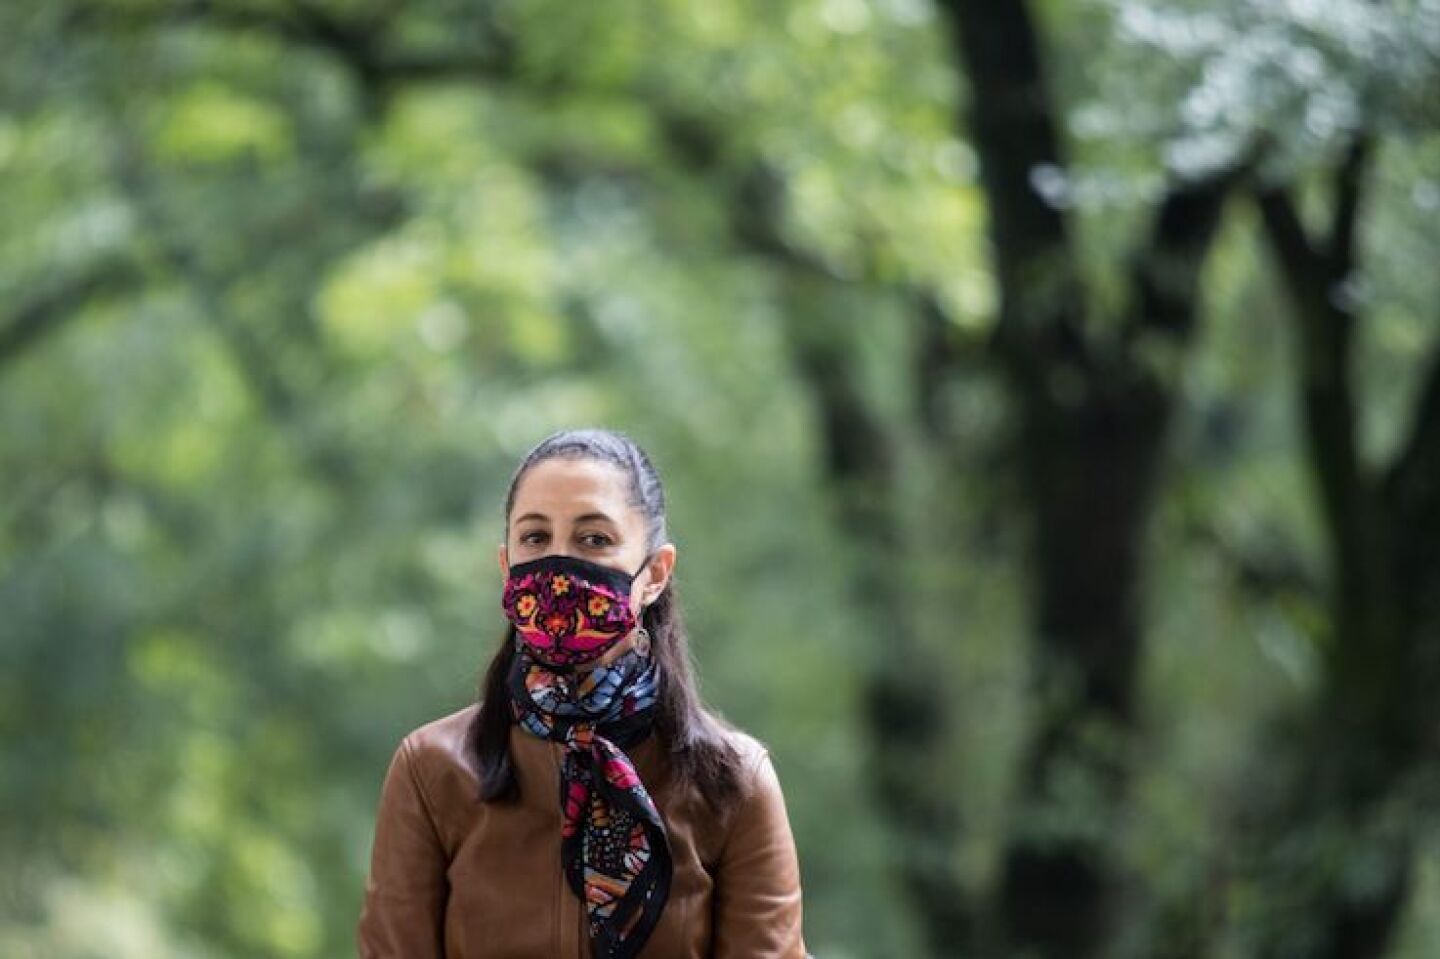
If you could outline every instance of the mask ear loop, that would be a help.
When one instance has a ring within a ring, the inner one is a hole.
[[[649,656],[651,649],[651,636],[643,624],[637,622],[634,632],[634,636],[632,648],[643,656]],[[652,550],[647,555],[645,559],[632,577],[632,581],[640,575],[649,565],[657,550]],[[650,604],[642,604],[639,618],[643,618],[644,610]]]
[[[632,580],[645,571],[658,550],[659,549],[650,551],[642,562],[641,565],[632,576]]]
[[[658,550],[653,550],[649,552],[639,568],[631,576],[632,583],[637,578],[646,570]],[[642,612],[644,607],[642,604]]]

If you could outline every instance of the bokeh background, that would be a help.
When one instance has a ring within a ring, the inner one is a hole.
[[[505,484],[522,452],[553,429],[594,424],[623,429],[649,451],[667,481],[680,590],[709,703],[773,746],[804,865],[806,942],[819,959],[974,956],[1055,959],[1428,959],[1440,950],[1440,3],[1430,0],[331,0],[5,0],[0,16],[0,955],[22,959],[347,956],[352,944],[381,777],[404,732],[467,703],[502,630],[495,556]]]

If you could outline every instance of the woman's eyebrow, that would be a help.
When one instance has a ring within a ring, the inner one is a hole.
[[[606,514],[602,512],[590,512],[577,517],[574,522],[578,523],[593,520],[599,520],[614,524],[614,520]]]
[[[615,521],[609,516],[602,512],[589,512],[576,517],[574,522],[579,523],[594,520],[604,521],[615,525]],[[535,520],[548,523],[549,518],[543,514],[532,512],[523,515],[514,520],[516,524],[530,520]]]

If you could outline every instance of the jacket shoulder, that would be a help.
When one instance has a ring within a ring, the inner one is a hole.
[[[748,792],[754,783],[761,768],[770,755],[770,749],[767,743],[756,736],[722,719],[713,716],[711,717],[722,741],[735,751],[742,774],[742,788]]]
[[[479,707],[479,703],[473,703],[416,727],[404,736],[400,748],[408,754],[411,762],[424,777],[429,778],[459,771],[473,777],[476,773],[473,747],[472,728]]]

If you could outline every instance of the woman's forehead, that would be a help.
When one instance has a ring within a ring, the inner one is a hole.
[[[552,458],[538,463],[525,472],[518,485],[512,515],[518,520],[534,512],[552,519],[563,518],[570,519],[587,513],[603,513],[620,523],[630,522],[633,510],[629,507],[625,475],[619,468],[611,464],[591,459],[576,459]]]

